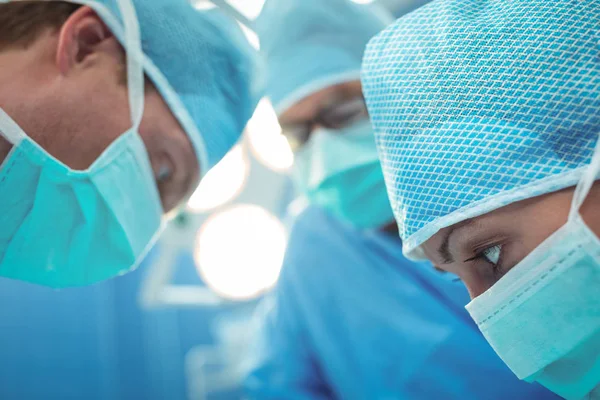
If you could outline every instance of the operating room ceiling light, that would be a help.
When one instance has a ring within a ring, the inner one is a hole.
[[[203,226],[198,233],[194,255],[199,274],[210,288],[223,297],[234,300],[247,300],[258,296],[275,285],[280,273],[287,241],[286,231],[281,221],[261,207],[254,205],[237,205],[213,215]]]
[[[277,171],[284,171],[290,168],[294,161],[294,157],[290,147],[286,139],[281,133],[281,128],[278,122],[277,116],[269,100],[263,99],[259,103],[257,108],[247,127],[247,132],[250,145],[253,152],[260,161],[270,168]]]
[[[206,212],[227,203],[239,194],[247,179],[249,171],[249,163],[243,148],[239,145],[236,145],[214,168],[210,170],[202,180],[198,188],[191,197],[188,203],[188,209],[195,212]]]

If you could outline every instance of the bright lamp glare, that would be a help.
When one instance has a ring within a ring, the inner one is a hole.
[[[214,4],[209,2],[210,1],[198,0],[200,1],[195,1],[193,4],[195,8],[202,11],[212,9],[216,7]]]
[[[294,156],[286,139],[281,133],[281,128],[278,122],[277,116],[269,100],[263,98],[260,102],[253,116],[249,122],[247,128],[248,135],[251,147],[257,158],[267,166],[277,171],[284,171],[291,167],[294,161]]]
[[[250,19],[255,19],[260,13],[264,5],[265,0],[229,0],[229,3],[235,7],[243,14]]]
[[[264,209],[254,205],[239,205],[214,215],[209,219],[200,231],[196,240],[195,259],[201,276],[208,286],[221,296],[236,300],[244,300],[254,298],[274,286],[277,281],[282,264],[287,240],[285,229],[280,221]]]
[[[354,2],[360,4],[369,4],[374,2],[374,0],[351,0]]]
[[[213,209],[226,203],[236,196],[241,191],[247,178],[249,168],[248,161],[243,149],[240,145],[236,145],[202,180],[198,188],[191,197],[188,203],[188,209],[197,212],[204,212]]]
[[[252,30],[247,27],[243,24],[242,23],[238,23],[245,36],[248,41],[256,50],[260,50],[260,41],[258,35]]]

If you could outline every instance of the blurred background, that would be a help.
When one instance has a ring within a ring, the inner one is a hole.
[[[253,315],[260,311],[259,303],[264,294],[276,284],[286,247],[288,230],[293,216],[304,206],[297,201],[287,172],[293,163],[293,155],[282,135],[270,103],[265,99],[260,104],[241,141],[207,176],[189,202],[187,211],[175,219],[139,269],[125,276],[87,288],[57,291],[0,278],[0,399],[170,399],[237,399],[242,397],[239,387],[246,368],[244,355],[255,331]],[[229,0],[230,4],[249,20],[260,14],[264,0]],[[378,0],[399,16],[423,4],[428,0]],[[212,7],[208,0],[195,0],[197,7]],[[254,46],[260,47],[257,37],[245,29]],[[360,3],[372,2],[367,0],[354,0]]]

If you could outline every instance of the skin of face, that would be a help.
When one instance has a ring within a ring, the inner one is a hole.
[[[279,116],[279,120],[282,125],[290,124],[294,124],[312,121],[323,109],[331,105],[332,101],[336,100],[341,101],[349,100],[357,97],[362,96],[362,88],[360,80],[356,80],[335,85],[330,86],[313,93],[302,99],[287,109]],[[319,126],[315,126],[314,129],[320,128]]]
[[[484,215],[462,222],[441,230],[422,245],[425,254],[434,264],[438,268],[457,274],[466,285],[473,299],[491,287],[503,276],[553,233],[566,224],[568,219],[574,188],[569,189],[514,203]],[[580,211],[585,222],[596,235],[600,237],[600,183],[596,183],[592,188]]]
[[[37,143],[57,159],[75,170],[86,170],[113,141],[132,127],[127,90],[124,50],[111,32],[91,8],[81,7],[56,31],[48,29],[32,44],[26,48],[8,48],[0,52],[0,107]],[[145,110],[139,132],[147,149],[165,212],[174,209],[189,193],[200,176],[199,166],[191,142],[156,89],[147,82],[145,93]],[[0,143],[0,163],[6,158],[12,146],[2,137]]]
[[[279,122],[283,125],[287,125],[310,122],[314,120],[320,112],[330,106],[335,101],[345,101],[353,99],[362,95],[362,86],[360,80],[356,80],[331,86],[318,91],[302,99],[283,112],[279,117]],[[393,234],[397,232],[397,225],[394,220],[385,225],[382,230]],[[321,128],[318,124],[312,128],[315,130]]]

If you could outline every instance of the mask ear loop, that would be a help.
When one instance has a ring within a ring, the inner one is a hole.
[[[569,216],[569,222],[580,217],[579,211],[591,189],[592,185],[593,185],[600,170],[600,138],[596,143],[595,149],[590,163],[584,173],[575,190]]]
[[[15,147],[19,146],[22,140],[26,138],[27,136],[14,120],[0,107],[0,137],[4,138]]]
[[[143,56],[141,42],[141,36],[139,22],[136,13],[135,8],[130,0],[118,0],[118,5],[123,19],[125,35],[124,41],[126,54],[127,66],[128,95],[132,124],[132,128],[137,132],[141,124],[144,110],[144,75],[142,62]]]
[[[600,170],[600,133],[589,165],[583,174],[577,185],[574,193],[570,211],[568,221],[573,221],[581,217],[579,211],[590,191],[592,186],[593,185]],[[596,32],[596,42],[599,47],[600,45],[600,35]]]

